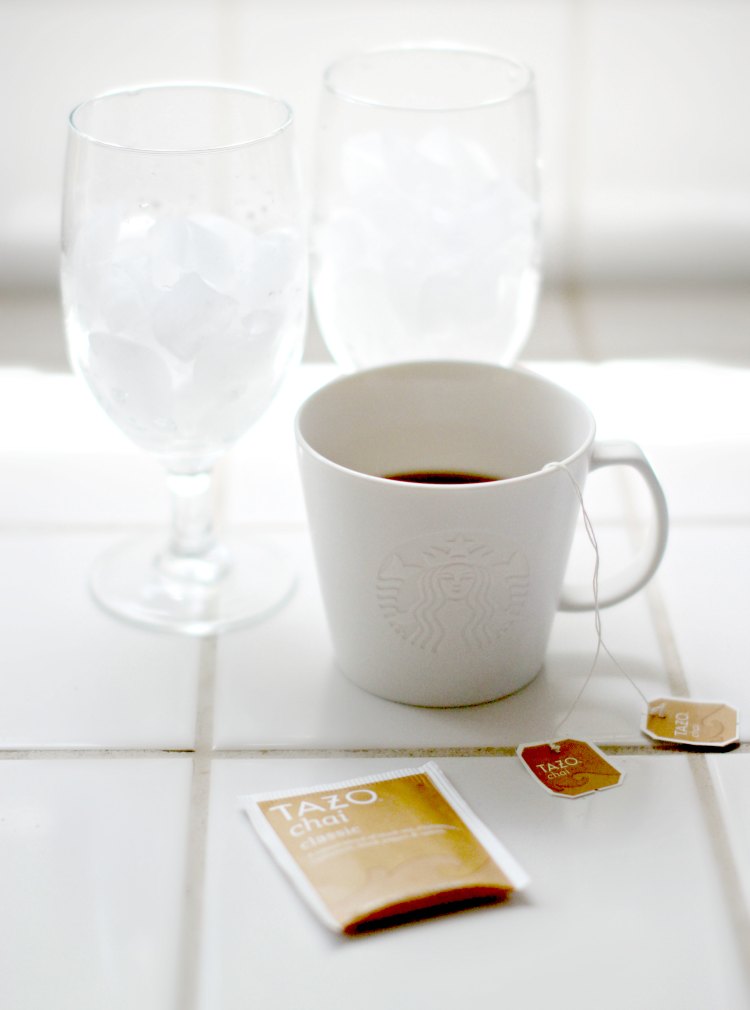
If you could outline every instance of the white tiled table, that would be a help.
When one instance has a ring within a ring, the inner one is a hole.
[[[291,415],[300,398],[331,374],[327,365],[303,366],[268,415],[235,451],[220,477],[227,523],[267,527],[298,563],[299,589],[286,607],[261,624],[214,639],[192,639],[138,629],[105,616],[89,598],[85,575],[93,557],[124,530],[165,520],[160,471],[112,430],[69,374],[33,371],[10,362],[0,370],[0,529],[2,644],[0,687],[0,1006],[5,1010],[211,1010],[424,1007],[608,1008],[746,1008],[750,999],[750,719],[742,720],[742,745],[728,753],[680,752],[657,746],[638,730],[642,701],[605,657],[564,730],[598,742],[627,773],[621,788],[573,801],[552,798],[534,784],[513,755],[517,743],[549,736],[576,696],[594,651],[591,615],[558,615],[545,669],[533,684],[511,699],[466,710],[413,709],[372,698],[344,680],[335,668],[320,604],[295,468]],[[602,614],[605,642],[645,693],[725,698],[750,713],[750,351],[736,337],[730,360],[621,359],[618,299],[547,303],[540,346],[554,352],[529,364],[586,397],[597,416],[601,437],[634,437],[644,445],[662,479],[673,516],[665,564],[646,592]],[[414,766],[434,758],[530,874],[530,888],[507,903],[353,939],[337,939],[315,921],[270,860],[238,807],[237,794],[335,780],[382,769]],[[606,565],[618,566],[642,531],[645,507],[636,487],[615,473],[592,477],[586,496]],[[580,578],[591,574],[591,549],[581,535],[571,563]],[[659,326],[670,314],[660,302]]]

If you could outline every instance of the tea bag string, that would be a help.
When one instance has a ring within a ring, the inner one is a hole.
[[[602,651],[606,653],[617,669],[630,683],[647,706],[648,700],[631,676],[625,671],[603,641],[599,601],[599,578],[600,556],[598,544],[592,523],[585,506],[580,485],[566,464],[559,462],[551,462],[544,465],[543,470],[554,469],[564,472],[571,482],[579,501],[585,531],[594,551],[595,558],[592,582],[594,609],[594,620],[597,642],[593,659],[587,675],[573,702],[564,716],[557,724],[553,732],[556,735],[575,710],[593,675]]]

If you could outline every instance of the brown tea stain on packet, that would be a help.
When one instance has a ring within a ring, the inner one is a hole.
[[[331,788],[287,797],[258,800],[256,806],[343,932],[354,932],[369,923],[453,903],[503,899],[515,888],[510,876],[502,870],[427,772],[418,771],[337,790]]]

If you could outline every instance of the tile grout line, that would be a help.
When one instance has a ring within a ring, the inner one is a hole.
[[[670,690],[678,697],[690,697],[689,687],[677,646],[676,641],[668,615],[666,604],[659,586],[657,574],[649,583],[644,590],[654,626],[657,640],[667,674]]]
[[[181,947],[177,962],[178,977],[176,986],[177,996],[175,1010],[196,1010],[199,1004],[199,993],[203,928],[203,906],[206,869],[208,823],[210,793],[217,638],[213,636],[200,639],[199,678],[196,703],[196,718],[191,787],[187,831]]]
[[[203,758],[204,765],[216,760],[247,760],[328,758],[337,759],[348,757],[381,759],[414,757],[421,758],[499,758],[515,756],[517,745],[469,745],[465,746],[334,748],[276,747],[218,748]],[[178,750],[158,749],[124,750],[95,748],[81,749],[0,749],[0,762],[58,760],[183,760],[189,756],[196,760],[194,749]],[[619,743],[596,739],[597,746],[606,753],[614,755],[651,756],[658,755],[684,755],[695,751],[666,743],[644,742]],[[726,749],[731,752],[750,753],[750,739]],[[723,753],[712,748],[706,748],[706,754]]]
[[[214,758],[224,760],[271,760],[365,758],[380,759],[439,758],[516,758],[517,745],[504,746],[387,748],[377,747],[354,749],[338,749],[284,748],[245,750],[228,748],[214,751]],[[611,755],[652,757],[657,755],[674,756],[685,756],[688,751],[675,745],[645,742],[616,744],[596,741],[597,745],[603,752]],[[744,742],[727,749],[733,752],[750,753],[750,742]],[[708,753],[715,753],[713,748]]]
[[[688,762],[698,794],[701,799],[707,830],[725,893],[731,917],[732,931],[737,943],[738,953],[750,992],[750,908],[740,869],[740,860],[727,813],[727,801],[713,762],[707,753],[689,755]]]

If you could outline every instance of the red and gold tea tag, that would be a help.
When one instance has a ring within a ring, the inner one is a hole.
[[[649,702],[642,726],[643,732],[654,739],[689,747],[712,748],[723,748],[739,742],[739,717],[737,709],[723,702],[702,702],[680,698],[658,698]]]
[[[570,798],[575,798],[620,785],[625,774],[612,765],[601,750],[589,742],[573,739],[564,739],[556,741],[522,744],[517,748],[517,755],[530,774],[546,789],[555,795]]]

